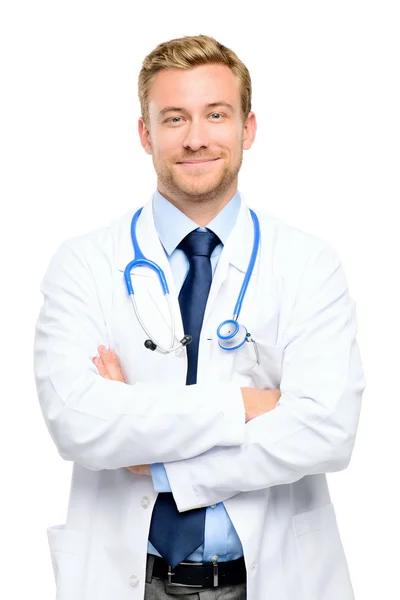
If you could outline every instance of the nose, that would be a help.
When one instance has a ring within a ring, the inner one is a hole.
[[[209,144],[209,141],[206,124],[201,121],[191,121],[188,126],[185,132],[185,136],[183,142],[185,149],[189,148],[194,151],[198,151],[201,147],[207,148]]]

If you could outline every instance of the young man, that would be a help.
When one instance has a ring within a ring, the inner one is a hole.
[[[59,596],[66,600],[157,600],[176,594],[193,599],[351,600],[353,593],[325,474],[347,467],[353,449],[365,381],[356,340],[356,315],[340,261],[330,245],[262,213],[251,213],[237,187],[243,151],[252,147],[257,123],[251,108],[251,79],[246,67],[231,50],[205,35],[164,42],[145,58],[139,77],[140,118],[139,133],[142,146],[151,156],[157,176],[157,189],[139,213],[140,204],[109,226],[64,242],[54,254],[42,283],[44,303],[38,319],[35,340],[35,373],[39,398],[46,423],[62,457],[75,462],[66,524],[47,529]]]

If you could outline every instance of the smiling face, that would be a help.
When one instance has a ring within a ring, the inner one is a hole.
[[[244,124],[241,109],[240,89],[238,80],[227,66],[220,64],[208,64],[189,69],[170,68],[161,70],[155,75],[149,94],[149,121],[146,127],[142,118],[139,119],[139,130],[142,146],[152,157],[157,177],[157,187],[166,198],[176,204],[207,202],[217,202],[221,206],[228,202],[237,189],[238,174],[242,161],[243,149],[249,149],[255,137],[256,127],[255,114],[250,112]]]

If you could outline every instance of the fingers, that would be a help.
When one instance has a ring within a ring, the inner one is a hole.
[[[139,475],[144,475],[152,477],[151,476],[151,472],[150,465],[137,465],[135,466],[129,466],[125,468],[129,469],[132,472]]]
[[[106,368],[105,368],[101,359],[102,358],[96,357],[93,360],[93,362],[96,366],[100,375],[104,378],[109,379],[111,379]]]
[[[111,349],[107,350],[104,345],[99,345],[98,349],[100,356],[100,358],[109,376],[109,378],[115,381],[120,381],[126,383],[120,368],[115,352]]]

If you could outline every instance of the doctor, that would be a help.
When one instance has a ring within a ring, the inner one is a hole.
[[[365,383],[356,337],[356,314],[339,258],[327,242],[285,224],[265,212],[251,212],[237,186],[243,150],[252,147],[257,123],[251,108],[251,82],[247,68],[232,51],[205,35],[163,42],[145,58],[138,80],[142,115],[138,122],[141,145],[152,158],[157,177],[157,191],[110,225],[63,242],[52,257],[40,287],[44,297],[35,332],[35,379],[43,416],[61,457],[74,463],[66,523],[47,528],[58,600],[157,600],[180,595],[196,600],[352,600],[353,590],[325,474],[347,468],[353,449]]]

